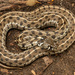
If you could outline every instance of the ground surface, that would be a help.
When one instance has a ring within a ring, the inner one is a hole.
[[[45,60],[46,59],[44,57],[40,58],[32,63],[32,64],[29,65],[20,69],[13,70],[5,69],[1,67],[0,68],[0,75],[74,75],[75,69],[75,41],[67,50],[60,54],[55,55],[51,56],[47,56],[46,58],[49,58],[50,62],[49,61],[49,65],[47,64],[46,66]],[[0,0],[0,15],[1,15],[7,12],[16,10],[23,11],[31,11],[38,7],[42,5],[46,5],[48,3],[43,3],[42,1],[42,4],[36,4],[35,6],[31,7],[29,7],[25,5],[16,5],[10,4],[9,5],[8,0],[6,0],[3,2]],[[20,32],[20,31],[14,29],[14,30],[9,31],[7,37],[7,47],[9,51],[11,48],[11,52],[17,52],[21,52],[21,51],[15,43],[13,43],[13,42],[17,36]],[[61,0],[54,0],[53,5],[58,5],[66,8],[70,10],[75,14],[75,0],[63,0],[63,1]],[[60,2],[62,1],[62,3]],[[16,51],[15,50],[16,48]],[[48,65],[48,68],[47,66]]]

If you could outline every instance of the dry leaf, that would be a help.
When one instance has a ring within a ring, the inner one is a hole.
[[[51,64],[53,62],[52,58],[45,56],[47,57],[43,57],[43,59],[46,65]]]
[[[36,75],[35,71],[33,70],[31,70],[32,74],[35,75]]]

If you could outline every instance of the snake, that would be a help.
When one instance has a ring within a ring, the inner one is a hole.
[[[75,16],[72,12],[67,9],[66,9],[63,7],[58,6],[54,5],[45,5],[43,6],[42,6],[34,10],[35,11],[28,12],[14,11],[6,13],[1,16],[0,17],[0,63],[6,65],[6,66],[15,67],[20,67],[25,66],[31,63],[38,58],[43,56],[51,54],[52,56],[52,54],[61,53],[70,47],[75,40]],[[17,43],[18,43],[17,45],[22,49],[24,49],[24,51],[20,53],[13,53],[8,50],[6,46],[6,38],[7,32],[11,29],[12,29],[15,28],[23,31],[21,32],[23,33],[20,33],[17,39]],[[49,27],[53,27],[56,29],[48,30],[50,31],[44,29],[44,28],[48,28]]]

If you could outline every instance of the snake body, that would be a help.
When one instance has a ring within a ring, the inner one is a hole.
[[[66,9],[58,6],[49,6],[45,5],[47,6],[43,6],[33,11],[29,12],[22,12],[18,11],[10,12],[5,14],[0,17],[0,61],[1,63],[6,65],[9,66],[13,66],[13,67],[17,66],[21,67],[19,66],[24,66],[29,64],[38,58],[45,55],[52,54],[60,53],[67,49],[75,40],[75,18],[73,13]],[[16,52],[15,54],[8,51],[6,47],[6,37],[7,33],[10,29],[14,28],[21,30],[25,30],[19,35],[18,40],[18,44],[20,47],[21,48],[26,49],[25,51],[18,54]],[[47,26],[52,26],[56,27],[56,29],[51,31],[45,31],[40,29]]]

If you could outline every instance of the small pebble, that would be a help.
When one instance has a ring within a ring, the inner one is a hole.
[[[74,3],[72,3],[72,8],[74,5]]]

